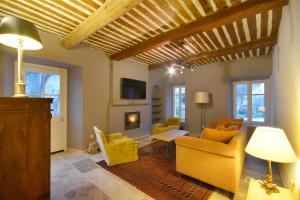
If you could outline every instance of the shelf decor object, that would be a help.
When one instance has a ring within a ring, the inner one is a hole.
[[[200,104],[201,108],[201,132],[205,127],[205,120],[206,122],[205,115],[205,111],[204,104],[208,104],[209,102],[209,93],[207,92],[196,92],[195,97],[195,103]]]
[[[268,167],[266,180],[261,182],[261,187],[264,188],[267,194],[279,193],[279,189],[277,187],[272,181],[272,166],[271,162],[288,163],[296,162],[297,158],[289,142],[288,138],[287,138],[283,129],[270,127],[257,127],[254,132],[251,138],[246,147],[245,151],[249,154],[255,157],[268,161]]]
[[[23,71],[22,67],[23,61],[23,50],[37,50],[42,48],[43,46],[35,25],[25,20],[15,17],[9,16],[2,19],[0,26],[0,43],[18,49],[18,58],[17,79],[14,97],[26,97],[25,90],[25,82],[23,76]]]

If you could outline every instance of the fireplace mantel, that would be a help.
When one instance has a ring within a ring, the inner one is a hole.
[[[111,106],[137,106],[144,105],[148,105],[150,104],[149,101],[145,100],[123,100],[119,101],[113,101],[111,104]]]

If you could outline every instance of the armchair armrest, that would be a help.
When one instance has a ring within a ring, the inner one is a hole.
[[[160,127],[164,127],[164,124],[162,123],[157,123],[153,125],[153,128]]]
[[[162,132],[163,131],[167,131],[171,128],[168,127],[163,126],[159,127],[155,127],[151,130],[153,131],[157,131]]]
[[[172,129],[179,129],[181,127],[178,125],[170,125],[167,127],[171,130]]]
[[[132,155],[137,151],[137,143],[133,140],[129,138],[121,138],[123,139],[115,140],[114,140],[108,144],[108,148],[107,149],[108,153],[111,157],[111,159],[115,158],[116,157]]]
[[[232,157],[232,158],[236,156],[236,153],[235,146],[230,145],[209,140],[192,137],[186,136],[179,136],[181,137],[177,137],[175,141],[176,145],[182,146],[193,149],[206,152],[228,157]]]
[[[124,137],[124,138],[116,140],[111,141],[113,142],[108,143],[108,148],[111,153],[118,153],[122,154],[132,152],[133,154],[135,146],[137,147],[137,145],[135,141],[129,138]]]
[[[108,137],[109,140],[114,139],[116,139],[124,137],[125,136],[121,133],[112,133],[114,134],[109,134]]]

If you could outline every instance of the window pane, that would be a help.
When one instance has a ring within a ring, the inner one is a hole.
[[[183,86],[176,86],[178,87],[174,87],[173,101],[174,105],[173,110],[173,114],[176,118],[177,117],[181,118],[182,121],[185,121],[185,87]]]
[[[181,92],[184,96],[185,94],[185,87],[182,87],[181,90]]]
[[[26,83],[25,90],[27,95],[31,96],[35,94],[36,95],[42,95],[42,74],[39,72],[26,71],[26,75],[25,73],[26,79]]]
[[[186,121],[185,120],[185,110],[182,110],[181,113],[181,117],[180,117],[182,122]]]
[[[186,100],[185,91],[185,87],[182,87],[181,90],[181,115],[180,117],[182,122],[185,122],[185,106]]]
[[[179,117],[180,116],[179,109],[179,105],[180,107],[179,102],[177,102],[176,104],[175,102],[174,109],[174,117]]]
[[[46,73],[44,76],[44,85],[45,83],[44,90],[45,94],[49,95],[50,94],[58,94],[56,95],[60,94],[60,76],[57,74],[52,74]]]
[[[252,94],[264,94],[264,83],[253,83],[252,86]]]
[[[236,98],[236,116],[234,117],[238,118],[242,118],[242,119],[246,120],[248,119],[247,115],[248,117],[248,95],[237,95]]]
[[[244,84],[236,84],[236,92],[237,96],[239,94],[247,94],[248,90],[248,86],[245,82]]]
[[[182,92],[181,99],[182,106],[185,106],[185,94],[183,93]]]
[[[174,94],[175,95],[179,95],[179,87],[175,87]]]
[[[264,95],[252,95],[252,121],[259,122],[264,122],[265,118],[265,100]]]
[[[44,97],[49,98],[53,98],[53,103],[51,104],[52,114],[54,116],[59,116],[60,114],[60,96],[58,95],[47,95]]]

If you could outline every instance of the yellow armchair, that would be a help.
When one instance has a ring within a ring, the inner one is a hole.
[[[108,166],[112,166],[138,160],[138,148],[137,143],[133,140],[127,137],[126,137],[121,133],[117,133],[111,134],[106,137],[105,133],[97,128],[98,127],[94,126],[94,130],[98,144],[99,144],[102,154],[103,157],[105,161]]]
[[[172,129],[179,129],[180,127],[180,118],[171,117],[170,119],[169,117],[165,123],[156,123],[152,128],[152,134],[157,134],[168,131]]]

